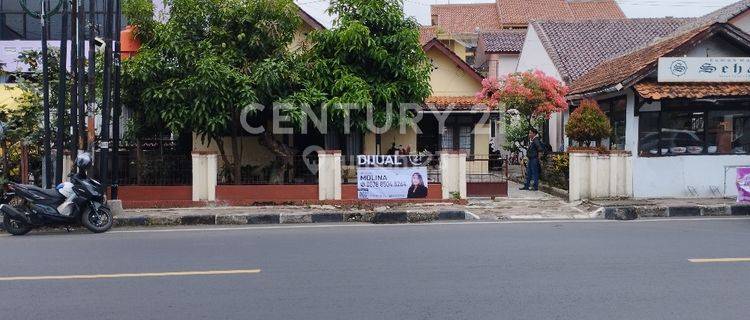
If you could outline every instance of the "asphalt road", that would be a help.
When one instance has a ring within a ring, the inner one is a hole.
[[[750,219],[696,221],[498,223],[486,224],[356,225],[184,230],[162,232],[152,229],[118,231],[100,235],[81,233],[32,234],[24,237],[0,236],[0,319],[452,319],[746,319],[750,313],[750,262],[689,262],[694,258],[750,258]],[[235,272],[260,269],[260,273],[214,274],[149,274],[169,272]],[[45,276],[65,276],[61,279],[37,278]],[[12,280],[20,275],[32,278]]]

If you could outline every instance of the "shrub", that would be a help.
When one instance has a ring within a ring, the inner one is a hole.
[[[599,144],[602,139],[610,136],[612,129],[608,118],[599,107],[596,101],[592,100],[583,100],[580,105],[571,115],[565,129],[567,136],[583,145],[590,146],[592,141]]]

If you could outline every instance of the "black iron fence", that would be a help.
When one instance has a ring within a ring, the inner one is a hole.
[[[162,186],[181,185],[192,185],[192,162],[191,155],[155,155],[147,154],[139,157],[129,154],[121,154],[119,167],[120,185],[158,185]]]
[[[264,160],[249,156],[240,159],[240,163],[235,164],[233,156],[227,157],[226,162],[219,154],[218,159],[218,183],[225,185],[231,184],[248,185],[280,185],[303,184],[318,184],[318,157],[316,153],[312,153],[306,156],[299,155],[288,157],[270,157]],[[237,174],[234,165],[239,165],[239,175]]]
[[[508,177],[507,172],[508,159],[498,154],[492,154],[488,155],[471,155],[467,156],[466,167],[466,177],[468,183],[487,183],[506,182]]]

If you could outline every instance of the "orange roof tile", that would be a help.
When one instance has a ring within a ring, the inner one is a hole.
[[[568,1],[574,20],[603,19],[618,19],[625,18],[625,15],[619,6],[615,1],[607,0],[600,0],[582,1]]]
[[[466,33],[474,33],[478,27],[480,31],[496,30],[500,29],[500,19],[497,8],[496,3],[475,3],[473,4],[444,4],[431,6],[431,15],[438,15],[437,23],[445,32],[453,34]]]
[[[641,82],[634,86],[635,90],[644,98],[656,100],[665,99],[682,98],[699,99],[708,97],[729,96],[746,96],[750,95],[750,83],[667,83]]]
[[[436,26],[426,26],[424,27],[420,27],[419,31],[420,33],[420,43],[421,45],[425,45],[427,43],[431,40],[437,37],[438,33],[438,27]]]
[[[572,20],[595,19],[619,19],[626,18],[624,14],[620,9],[618,4],[613,0],[496,0],[500,18],[501,25],[525,25],[534,20]]]

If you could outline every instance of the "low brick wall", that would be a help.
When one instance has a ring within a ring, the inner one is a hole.
[[[216,197],[217,201],[238,202],[281,202],[304,201],[318,201],[318,185],[220,185],[216,187]]]

